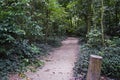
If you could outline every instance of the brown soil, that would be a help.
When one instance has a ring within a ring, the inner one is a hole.
[[[71,79],[73,75],[73,71],[74,63],[76,60],[77,54],[79,51],[78,39],[77,38],[69,37],[67,39],[62,42],[62,46],[58,48],[56,48],[52,51],[54,52],[50,52],[51,55],[44,59],[45,63],[44,67],[41,69],[37,69],[37,71],[33,73],[34,72],[27,72],[24,74],[26,74],[28,78],[24,79],[18,79],[17,75],[12,76],[11,75],[10,80],[69,80]]]

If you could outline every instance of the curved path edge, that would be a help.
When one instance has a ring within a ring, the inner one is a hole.
[[[28,72],[24,73],[28,76],[27,77],[26,79],[21,79],[15,76],[15,75],[10,77],[10,80],[68,80],[72,79],[73,75],[73,71],[74,63],[76,60],[77,55],[79,52],[79,48],[78,41],[80,41],[76,38],[72,37],[68,37],[66,40],[62,41],[62,46],[58,48],[56,48],[51,52],[50,53],[51,55],[44,59],[45,63],[45,66],[41,69],[36,69],[38,70],[34,73],[32,72]]]

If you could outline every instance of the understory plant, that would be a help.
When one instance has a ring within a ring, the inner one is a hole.
[[[14,44],[12,44],[12,47],[14,47],[4,52],[4,57],[3,54],[0,60],[0,80],[6,80],[8,79],[8,75],[11,73],[15,73],[15,72],[19,73],[23,72],[27,70],[27,66],[30,65],[35,64],[37,66],[41,66],[43,63],[39,60],[37,60],[37,55],[41,55],[40,47],[39,49],[36,45],[32,44],[30,44],[29,45],[28,40],[23,40],[25,41],[14,42]]]
[[[120,40],[119,38],[115,38],[110,40],[110,39],[105,40],[106,42],[106,46],[103,47],[100,43],[101,43],[100,40],[100,34],[96,34],[100,32],[95,33],[96,31],[97,30],[90,32],[89,36],[88,43],[82,45],[81,47],[81,51],[80,51],[78,59],[76,63],[75,64],[74,71],[75,75],[74,76],[78,77],[82,75],[84,78],[85,80],[88,69],[90,55],[98,55],[103,57],[102,64],[101,75],[104,76],[112,78],[114,78],[114,80],[119,80],[120,78],[120,47],[119,42],[120,44]],[[93,40],[94,38],[94,42]]]

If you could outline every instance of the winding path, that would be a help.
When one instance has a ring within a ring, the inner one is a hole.
[[[73,71],[74,63],[76,60],[77,52],[78,54],[79,50],[78,39],[76,38],[70,37],[69,36],[66,40],[62,41],[62,46],[58,48],[56,48],[52,51],[54,52],[50,52],[51,55],[46,58],[45,61],[45,66],[41,69],[37,69],[37,72],[33,73],[31,72],[27,72],[26,74],[29,79],[27,80],[69,80],[71,79],[73,75]],[[10,79],[13,80],[20,80],[18,79]]]

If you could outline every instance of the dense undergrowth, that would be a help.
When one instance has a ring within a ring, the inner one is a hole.
[[[79,77],[81,74],[84,78],[85,80],[87,72],[88,71],[89,59],[91,54],[98,55],[103,57],[102,64],[101,76],[105,76],[108,77],[116,79],[114,80],[119,80],[120,78],[120,38],[114,38],[110,40],[111,39],[106,39],[106,46],[103,47],[102,45],[102,41],[99,39],[101,34],[102,33],[100,33],[96,30],[92,30],[94,31],[90,31],[92,32],[88,34],[88,42],[83,44],[80,48],[81,48],[80,53],[78,55],[78,59],[76,63],[75,62],[74,72],[74,76]]]
[[[9,72],[10,73],[18,72],[21,73],[27,70],[27,66],[40,66],[44,63],[37,59],[39,58],[38,57],[48,54],[47,53],[51,48],[52,47],[56,47],[61,45],[61,43],[60,43],[63,38],[60,36],[64,36],[65,33],[65,29],[63,28],[65,25],[63,19],[65,19],[66,15],[66,13],[63,7],[61,6],[60,5],[57,0],[13,0],[0,0],[0,80],[7,80]],[[56,9],[57,7],[57,11]]]
[[[1,54],[2,58],[0,60],[0,80],[8,80],[9,74],[12,74],[17,73],[22,74],[26,71],[29,70],[33,71],[36,69],[32,69],[32,68],[28,66],[31,66],[35,68],[42,66],[44,64],[39,58],[42,56],[48,55],[48,52],[52,50],[53,47],[57,47],[61,45],[61,41],[66,38],[64,37],[60,37],[62,38],[56,37],[54,38],[50,38],[48,39],[48,43],[46,44],[47,43],[42,43],[39,41],[35,42],[31,44],[28,40],[26,40],[19,42],[14,43],[14,44],[13,48],[12,48],[5,53],[7,54]],[[52,41],[52,45],[51,43]]]

